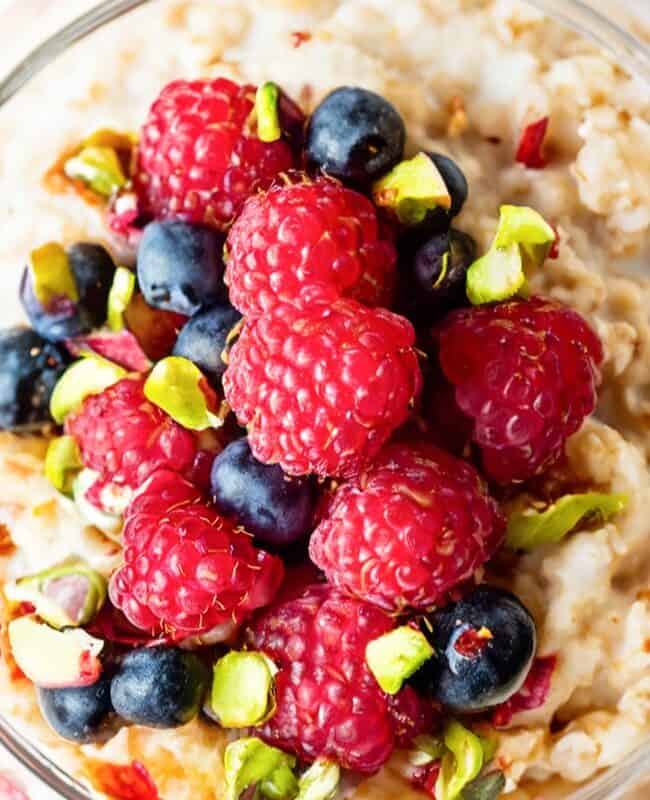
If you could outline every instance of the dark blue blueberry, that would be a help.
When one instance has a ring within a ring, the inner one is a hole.
[[[536,628],[530,613],[514,595],[499,588],[485,585],[478,587],[464,599],[435,611],[422,624],[422,629],[434,648],[435,654],[414,677],[417,684],[426,688],[433,698],[447,708],[458,713],[481,711],[504,702],[521,687],[529,671],[536,650]]]
[[[229,333],[242,317],[240,313],[227,302],[202,311],[193,316],[180,331],[173,350],[173,355],[184,357],[192,361],[204,374],[213,386],[218,386],[227,366],[221,356],[226,346]]]
[[[202,308],[214,305],[228,298],[223,279],[223,237],[213,230],[179,221],[154,221],[146,227],[139,247],[137,259],[137,273],[139,285],[147,303],[153,307],[190,316]]]
[[[468,183],[464,174],[456,163],[449,157],[439,153],[433,152],[429,152],[429,156],[436,166],[447,187],[451,197],[451,207],[447,214],[449,218],[453,218],[459,214],[468,196]]]
[[[108,251],[100,245],[81,242],[71,246],[66,250],[79,297],[76,303],[65,297],[55,299],[48,307],[44,307],[35,296],[30,268],[25,268],[21,281],[19,293],[21,301],[32,327],[45,338],[51,341],[60,341],[89,333],[93,329],[103,326],[107,315],[107,302],[115,271],[115,265]]]
[[[105,740],[115,729],[111,723],[112,707],[110,695],[111,679],[103,674],[97,682],[90,686],[72,688],[38,689],[38,699],[42,714],[54,731],[67,740],[79,743],[87,743]]]
[[[56,344],[47,341],[30,328],[22,327],[14,327],[0,331],[0,429],[17,431],[41,426],[51,420],[49,409],[50,396],[55,384],[69,362],[69,356]]]
[[[475,259],[477,250],[475,241],[468,235],[453,228],[425,239],[421,232],[411,231],[401,238],[399,245],[399,281],[397,310],[410,319],[417,327],[430,326],[452,309],[467,304],[466,291],[466,272]]]
[[[111,701],[116,712],[124,719],[135,724],[156,728],[172,728],[185,724],[195,717],[201,708],[208,684],[208,670],[200,659],[193,653],[174,647],[158,646],[136,649],[124,656],[113,678],[111,686]]]
[[[278,465],[265,465],[256,460],[251,453],[247,439],[243,438],[229,444],[214,460],[211,473],[211,492],[214,503],[221,512],[229,516],[255,536],[259,543],[274,548],[286,547],[305,537],[311,531],[316,499],[313,482],[308,478],[288,478]]]
[[[402,160],[405,141],[405,127],[403,119],[393,105],[376,93],[357,87],[341,87],[330,93],[313,112],[307,127],[305,149],[307,161],[310,167],[356,185],[367,186]]]

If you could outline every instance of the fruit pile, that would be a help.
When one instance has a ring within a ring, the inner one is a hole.
[[[8,638],[17,667],[36,685],[43,716],[61,736],[75,742],[103,741],[123,723],[175,728],[200,714],[225,728],[249,730],[225,751],[229,798],[237,798],[253,786],[262,798],[326,800],[335,793],[341,767],[371,775],[399,748],[411,748],[411,780],[439,800],[498,796],[505,779],[490,765],[494,749],[485,732],[494,711],[534,678],[536,624],[522,603],[507,591],[481,582],[485,566],[501,548],[530,549],[567,534],[584,514],[618,512],[625,499],[592,494],[567,496],[509,517],[502,503],[562,460],[565,442],[594,409],[603,348],[580,315],[550,299],[526,296],[526,275],[542,267],[556,239],[552,227],[530,207],[503,206],[491,249],[480,257],[472,238],[454,226],[469,193],[459,166],[444,154],[423,152],[404,159],[405,124],[390,102],[363,88],[342,87],[327,96],[308,119],[276,85],[244,86],[218,79],[172,82],[156,99],[138,138],[103,130],[86,139],[65,165],[65,176],[106,199],[108,225],[133,246],[134,265],[117,265],[102,245],[46,243],[31,253],[19,294],[31,326],[1,332],[0,426],[14,432],[36,431],[50,438],[44,472],[58,491],[72,498],[82,516],[122,545],[122,565],[109,577],[74,559],[3,587],[11,610]]]

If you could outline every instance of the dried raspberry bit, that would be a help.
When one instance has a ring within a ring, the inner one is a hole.
[[[87,759],[87,767],[91,780],[97,789],[116,800],[159,800],[159,793],[156,785],[145,766],[140,761],[133,761],[129,764],[124,765],[109,763],[96,759]]]
[[[548,258],[552,260],[556,260],[559,258],[560,250],[560,242],[561,244],[560,234],[558,229],[555,225],[551,225],[555,233],[555,240],[548,254]]]
[[[436,796],[435,791],[442,763],[438,760],[424,766],[415,768],[410,775],[410,781],[414,787],[423,791],[435,800]]]
[[[523,686],[518,692],[494,710],[492,717],[492,724],[497,728],[503,728],[510,724],[515,714],[524,711],[536,709],[544,704],[550,692],[553,673],[557,665],[557,655],[544,656],[535,659]]]
[[[541,169],[547,166],[548,162],[544,155],[543,148],[549,124],[549,117],[545,117],[527,126],[523,131],[518,148],[516,156],[516,161],[531,169]]]
[[[475,658],[481,654],[493,636],[486,627],[476,630],[473,628],[469,628],[458,637],[453,646],[457,653],[467,658]]]
[[[312,34],[308,31],[295,31],[291,33],[291,38],[293,47],[297,49],[307,42],[312,39]]]

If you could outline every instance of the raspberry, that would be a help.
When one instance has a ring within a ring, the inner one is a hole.
[[[264,313],[280,302],[292,302],[314,286],[324,285],[369,306],[388,305],[391,297],[395,270],[396,252],[392,242],[381,237],[375,208],[366,197],[330,179],[319,178],[315,180],[273,187],[266,193],[250,198],[229,233],[227,243],[228,256],[226,277],[232,304],[248,317]]]
[[[261,613],[248,632],[248,642],[255,649],[265,652],[280,669],[275,678],[277,710],[258,732],[267,741],[308,761],[321,757],[331,758],[344,767],[366,773],[373,773],[387,760],[395,746],[408,746],[415,736],[430,731],[433,726],[433,708],[408,686],[392,699],[382,691],[364,662],[367,643],[393,629],[394,621],[382,611],[366,603],[347,597],[328,585],[319,584],[308,587],[300,597],[274,606]]]
[[[603,351],[598,337],[578,313],[553,300],[537,297],[527,301],[511,301],[497,305],[460,310],[450,314],[435,333],[439,348],[440,363],[445,377],[454,388],[455,403],[470,422],[471,440],[478,446],[486,475],[500,483],[523,481],[543,472],[562,456],[566,440],[595,408]]]
[[[224,78],[212,80],[175,81],[167,85],[154,102],[141,132],[134,183],[144,212],[160,218],[179,217],[194,223],[203,223],[224,230],[238,213],[244,200],[258,189],[267,187],[278,173],[292,168],[293,158],[289,146],[283,139],[264,144],[248,127],[250,114],[254,106],[255,87],[248,85],[240,86]]]
[[[289,305],[279,305],[267,314],[248,322],[230,354],[230,362],[224,377],[224,392],[240,423],[249,426],[249,443],[255,457],[265,463],[278,463],[290,475],[309,474],[345,476],[356,472],[376,454],[394,430],[404,422],[421,387],[421,375],[414,346],[414,330],[408,321],[384,309],[368,309],[353,300],[342,298],[330,303],[321,296],[303,309]]]
[[[127,376],[99,394],[87,397],[80,410],[66,418],[65,431],[75,438],[80,449],[84,465],[100,473],[95,486],[91,487],[89,500],[109,510],[106,502],[101,500],[102,489],[110,485],[118,490],[123,489],[127,499],[156,469],[169,468],[181,473],[191,470],[198,450],[197,436],[174,421],[166,413],[146,399],[143,389],[145,378]]]
[[[153,632],[163,631],[178,639],[209,632],[219,626],[239,624],[254,610],[270,603],[282,580],[283,567],[280,559],[254,547],[248,534],[220,515],[204,501],[198,489],[170,470],[159,470],[149,479],[134,497],[126,512],[123,534],[124,563],[112,576],[109,588],[110,599],[136,627]]]
[[[505,526],[497,505],[489,496],[476,470],[470,465],[427,443],[409,445],[398,443],[384,449],[369,468],[339,488],[330,502],[328,513],[311,536],[310,557],[325,573],[329,581],[341,589],[389,611],[402,612],[405,608],[428,609],[443,599],[446,592],[465,579],[490,558],[501,543]]]

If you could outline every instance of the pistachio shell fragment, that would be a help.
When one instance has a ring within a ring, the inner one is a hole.
[[[212,711],[223,728],[243,728],[260,724],[270,717],[275,709],[273,693],[273,674],[277,671],[271,661],[263,654],[251,651],[231,651],[214,664],[210,704]]]
[[[432,159],[426,153],[420,153],[413,158],[401,162],[373,185],[373,196],[376,204],[393,210],[404,225],[415,225],[422,221],[430,210],[440,207],[448,210],[451,206],[451,197],[445,182]]]
[[[366,648],[366,663],[384,692],[392,695],[398,693],[405,680],[416,672],[419,667],[433,655],[433,649],[422,632],[409,626],[402,626],[370,642]]]
[[[87,354],[81,359],[71,365],[61,376],[55,386],[50,399],[50,412],[57,424],[62,424],[68,414],[78,409],[85,398],[93,394],[98,394],[128,374],[125,369],[95,354]]]
[[[74,438],[70,436],[65,435],[52,439],[49,443],[45,459],[44,469],[46,478],[58,491],[68,495],[72,493],[73,482],[77,473],[83,466],[78,446]]]
[[[452,721],[445,727],[444,742],[448,752],[442,757],[440,773],[437,780],[435,790],[437,800],[458,800],[463,797],[463,789],[478,776],[483,766],[483,750],[480,739],[469,730],[456,721]]]
[[[264,142],[273,142],[280,139],[282,134],[278,111],[279,91],[278,86],[272,82],[267,82],[258,87],[255,99],[255,113],[257,120],[257,134],[259,139]]]
[[[212,427],[217,428],[223,426],[223,419],[209,409],[209,398],[214,395],[201,371],[188,359],[177,356],[170,356],[158,362],[151,372],[144,385],[144,395],[153,403],[158,406],[183,427],[199,431]]]
[[[629,498],[623,494],[610,494],[594,492],[587,493],[566,495],[542,511],[532,509],[514,512],[509,516],[507,528],[506,544],[510,549],[530,551],[542,545],[558,542],[573,529],[585,517],[598,515],[605,521],[614,515],[624,510]]]
[[[37,615],[53,628],[76,627],[88,624],[96,615],[106,600],[107,585],[106,578],[79,560],[61,564],[6,585],[5,592],[8,601],[18,604],[25,602],[34,606]]]
[[[299,790],[296,800],[331,800],[336,794],[340,780],[340,767],[334,762],[323,759],[317,759],[300,777],[298,783]]]
[[[295,765],[295,758],[255,737],[247,737],[236,740],[226,747],[224,762],[226,785],[225,800],[237,800],[248,787],[265,782],[280,770],[283,775],[282,780],[286,779],[286,772],[285,767],[292,770]]]
[[[75,279],[68,256],[62,245],[56,242],[49,242],[30,252],[30,270],[34,293],[40,304],[46,309],[56,298],[65,298],[74,303],[78,302],[79,296]]]
[[[107,309],[107,319],[109,328],[113,331],[119,331],[123,330],[125,326],[124,319],[124,314],[133,296],[135,290],[136,280],[134,272],[123,266],[118,266],[115,272],[108,298]]]

